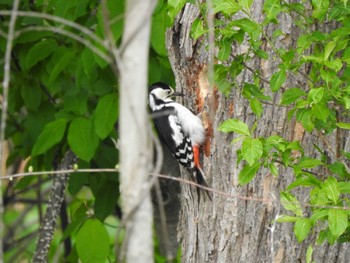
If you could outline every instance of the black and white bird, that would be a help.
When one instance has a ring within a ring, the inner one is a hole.
[[[205,130],[201,120],[188,109],[182,105],[174,101],[171,97],[180,96],[184,96],[182,93],[176,92],[168,85],[158,81],[149,87],[149,106],[153,116],[154,124],[160,139],[170,150],[173,155],[178,161],[182,165],[187,168],[197,181],[200,184],[207,187],[205,176],[200,164],[200,147],[205,141]],[[210,192],[206,191],[210,199],[211,199]]]

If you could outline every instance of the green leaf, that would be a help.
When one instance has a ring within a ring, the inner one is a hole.
[[[264,6],[263,8],[264,12],[266,15],[265,22],[268,22],[272,20],[277,19],[277,15],[279,14],[281,10],[281,6],[279,1],[277,0],[268,0],[264,2]]]
[[[77,115],[84,115],[88,110],[88,93],[83,89],[69,89],[71,90],[67,91],[65,95],[63,100],[64,102],[64,110],[67,112],[72,112],[76,114]]]
[[[312,259],[313,249],[312,245],[309,245],[309,246],[306,253],[306,263],[312,263]]]
[[[247,18],[241,18],[243,19],[234,20],[231,24],[233,25],[231,26],[236,26],[240,28],[251,36],[253,41],[257,40],[260,34],[260,29],[258,25],[253,21]]]
[[[193,23],[191,29],[191,37],[195,40],[196,40],[208,31],[205,28],[204,30],[203,20],[199,19],[196,19]]]
[[[108,25],[111,32],[115,41],[118,41],[121,36],[123,31],[123,27],[124,19],[119,18],[124,14],[124,5],[125,1],[120,1],[108,0],[106,1],[108,13],[108,19],[113,22]],[[106,15],[102,7],[102,4],[100,4],[97,12],[98,26],[98,32],[102,32],[99,34],[103,34],[104,30]]]
[[[228,96],[230,93],[232,89],[232,84],[228,81],[224,79],[217,79],[217,77],[216,76],[215,83],[219,90],[221,92],[226,96]]]
[[[309,35],[305,34],[306,35],[302,35],[298,38],[297,43],[298,47],[297,49],[299,54],[303,53],[302,52],[310,47],[312,43],[312,41]]]
[[[324,55],[324,59],[325,61],[328,60],[329,56],[332,52],[334,49],[336,45],[336,42],[335,41],[331,41],[328,43],[327,44],[325,48]]]
[[[306,94],[305,91],[304,91],[299,88],[290,88],[283,93],[282,98],[280,104],[283,105],[287,105],[291,104],[297,100],[297,99]]]
[[[338,122],[340,123],[336,123],[336,126],[342,129],[345,129],[350,130],[350,123]]]
[[[280,223],[292,223],[296,222],[299,218],[299,217],[284,215],[281,215],[280,217],[279,215],[276,221]]]
[[[35,156],[44,153],[50,149],[52,147],[61,141],[65,132],[67,123],[67,119],[57,119],[47,124],[38,138],[38,139],[35,144],[32,151],[32,156]]]
[[[310,203],[313,205],[321,205],[319,206],[325,205],[329,205],[329,200],[327,196],[325,191],[323,189],[319,188],[313,188],[310,192]]]
[[[254,53],[259,57],[263,59],[268,60],[269,56],[268,57],[268,53],[261,49],[256,49],[258,50],[254,50]]]
[[[335,81],[334,80],[337,78],[336,73],[335,71],[328,69],[321,68],[320,70],[320,74],[321,78],[325,81],[327,86],[331,85],[329,84]]]
[[[184,6],[186,2],[186,0],[170,0],[168,1],[169,15],[171,19],[171,22],[173,22],[173,21],[176,16]]]
[[[78,117],[73,120],[68,130],[68,143],[74,153],[81,159],[87,162],[91,160],[95,152],[99,142],[98,138],[94,131],[93,126],[91,121],[81,117]]]
[[[99,220],[103,221],[107,216],[111,214],[114,209],[116,204],[117,204],[118,198],[119,188],[117,183],[113,181],[109,180],[104,180],[104,182],[99,188],[95,196],[95,200],[94,207],[95,215]]]
[[[333,177],[328,177],[323,184],[323,186],[322,188],[325,192],[329,200],[330,200],[335,204],[337,204],[340,193],[337,180]]]
[[[271,97],[264,95],[261,89],[256,85],[249,83],[244,83],[243,90],[242,95],[248,99],[255,98],[262,100],[271,100]]]
[[[62,241],[73,235],[73,236],[77,236],[76,235],[78,229],[79,231],[80,227],[86,219],[86,217],[82,217],[75,220],[72,220],[70,224],[69,223],[66,229],[65,229],[63,234],[61,240]]]
[[[244,10],[249,13],[251,5],[252,5],[253,0],[238,0],[238,4],[242,7],[243,7]]]
[[[224,121],[219,127],[218,129],[223,132],[229,133],[230,132],[235,132],[242,135],[250,136],[250,132],[248,126],[243,122],[237,119],[231,119]]]
[[[308,169],[313,168],[320,165],[324,165],[323,164],[320,160],[307,157],[305,157],[300,160],[300,162],[295,166],[299,169]]]
[[[115,93],[110,94],[106,95],[100,99],[97,105],[96,109],[94,113],[94,124],[96,133],[101,139],[105,139],[111,131],[112,131],[117,120],[119,107],[118,106],[118,102],[117,97]]]
[[[52,54],[52,53],[57,47],[57,45],[55,41],[47,39],[37,43],[32,47],[29,50],[25,59],[25,66],[28,70],[29,69],[34,66],[39,62],[46,58],[47,57]]]
[[[271,175],[278,176],[278,169],[274,163],[270,163],[269,166],[270,172],[273,174]]]
[[[71,195],[75,196],[82,188],[82,187],[88,183],[89,175],[89,173],[84,173],[74,172],[70,174],[68,182],[68,190]],[[90,168],[90,164],[86,162],[82,161],[79,161],[78,164],[79,169]]]
[[[312,225],[315,225],[316,224],[318,220],[325,218],[329,217],[328,216],[328,210],[324,210],[326,209],[322,210],[319,210],[312,214],[311,218],[310,216],[310,221]]]
[[[323,229],[325,230],[321,230],[316,241],[317,246],[318,245],[321,245],[323,243],[327,236],[327,233],[330,231],[327,229]]]
[[[94,55],[92,51],[88,48],[85,48],[81,53],[80,57],[83,69],[85,74],[90,78],[91,78],[96,70],[96,64],[94,59]]]
[[[272,135],[266,139],[265,147],[267,148],[267,151],[270,151],[272,147],[273,147],[279,150],[280,151],[284,151],[285,149],[286,143],[284,139],[278,135]]]
[[[318,103],[320,104],[316,104],[312,105],[312,107],[311,111],[316,118],[326,123],[327,119],[329,116],[330,112],[328,108],[327,104],[323,103]]]
[[[281,192],[280,196],[281,200],[281,203],[286,210],[291,211],[296,215],[300,217],[302,216],[302,210],[298,200],[297,200],[295,196],[290,193],[286,192]]]
[[[246,164],[240,172],[238,176],[239,182],[240,185],[244,185],[248,183],[253,179],[260,167],[260,163],[256,163],[252,165],[251,166],[247,164]]]
[[[310,132],[314,129],[315,126],[314,121],[314,117],[311,112],[311,110],[307,109],[301,109],[297,111],[297,120],[300,121],[305,129]]]
[[[21,96],[24,102],[24,103],[28,110],[36,111],[39,108],[42,101],[42,93],[39,84],[34,82],[26,85],[24,83],[21,87]]]
[[[295,222],[294,229],[294,233],[299,243],[303,241],[307,236],[308,235],[311,228],[311,224],[309,219],[305,218],[300,218]]]
[[[109,237],[106,229],[100,221],[96,219],[89,219],[85,221],[85,222],[78,232],[77,237],[76,244],[77,252],[81,261],[84,263],[91,263],[104,262],[107,260],[109,253]]]
[[[342,62],[339,58],[335,58],[335,59],[330,61],[328,60],[324,62],[325,65],[331,69],[335,70],[337,73],[340,69],[341,71],[342,66],[343,66]]]
[[[258,100],[258,99],[254,98],[250,100],[250,106],[255,115],[256,115],[259,119],[263,111],[262,103]]]
[[[350,177],[350,175],[348,171],[347,170],[346,165],[345,167],[344,163],[339,162],[335,162],[332,164],[328,165],[328,167],[333,174],[337,174],[342,178]]]
[[[153,48],[158,54],[162,56],[166,56],[167,54],[166,48],[165,45],[165,34],[168,22],[168,17],[166,13],[166,8],[161,8],[159,12],[153,15],[152,21],[151,36],[151,44]]]
[[[235,1],[230,1],[214,0],[213,2],[214,8],[213,10],[215,14],[216,13],[222,12],[224,14],[228,15],[232,15],[241,10],[241,8],[237,2]],[[176,0],[171,0],[174,1]]]
[[[218,58],[220,61],[224,61],[228,59],[230,55],[231,51],[231,47],[232,41],[228,39],[225,39],[219,42],[219,47]]]
[[[261,158],[263,152],[263,148],[262,143],[259,139],[253,139],[248,137],[246,138],[245,138],[242,144],[242,149],[241,147],[243,158],[251,165],[252,165]]]
[[[320,180],[313,175],[309,173],[305,173],[306,177],[310,180],[308,181],[313,185],[311,186],[315,186],[319,188],[322,188],[322,184]]]
[[[313,181],[313,179],[309,177],[299,177],[296,179],[290,184],[289,183],[288,187],[285,189],[289,191],[295,188],[295,187],[302,186],[317,186],[317,187],[321,184],[319,183],[318,183],[316,178],[315,177]]]
[[[51,70],[49,80],[50,83],[54,82],[58,76],[67,66],[72,60],[72,59],[74,56],[75,55],[73,51],[66,51],[63,55],[56,63],[53,69]]]
[[[338,185],[340,193],[345,194],[350,194],[350,182],[339,182]]]
[[[338,209],[330,209],[329,212],[328,216],[328,220],[329,228],[332,234],[336,237],[338,237],[345,232],[346,229],[348,224],[348,217],[345,211]]]
[[[274,92],[278,91],[286,80],[286,73],[284,69],[282,69],[277,72],[273,74],[270,80],[270,86],[272,91]]]
[[[322,87],[318,88],[314,88],[309,91],[309,96],[308,94],[309,101],[311,101],[316,104],[320,102],[322,99],[323,98],[325,89]]]
[[[88,182],[88,178],[89,174],[87,173],[71,173],[69,177],[69,179],[68,190],[71,195],[76,195],[83,186]],[[80,165],[79,168],[81,168]]]
[[[323,17],[326,13],[328,9],[329,5],[329,0],[312,0],[312,4],[314,8],[313,11],[313,17],[316,18],[322,19]]]
[[[305,55],[301,56],[304,60],[308,62],[312,62],[322,64],[323,62],[323,58],[322,54],[318,54],[314,55]]]
[[[332,245],[337,241],[338,237],[332,234],[330,230],[328,228],[327,234],[326,232],[327,236],[326,234],[327,242],[331,245]]]
[[[36,42],[42,39],[48,38],[52,37],[54,33],[53,32],[45,31],[37,31],[29,30],[31,31],[26,31],[21,34],[20,35],[17,39],[16,44],[19,43],[24,44],[22,43]]]

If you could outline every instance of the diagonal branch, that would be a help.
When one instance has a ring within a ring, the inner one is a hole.
[[[37,240],[37,245],[33,260],[33,262],[47,262],[47,258],[56,223],[56,220],[60,213],[61,206],[64,199],[64,190],[65,190],[69,175],[68,173],[61,175],[55,175],[52,183],[50,197],[45,216],[40,228],[38,242]],[[73,164],[76,160],[76,156],[70,151],[68,151],[59,166],[57,170],[66,170],[72,167]]]

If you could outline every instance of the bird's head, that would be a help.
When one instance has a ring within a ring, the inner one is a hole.
[[[152,110],[154,110],[157,105],[163,104],[166,102],[170,102],[173,100],[170,98],[177,96],[183,96],[185,95],[179,92],[175,92],[170,86],[166,84],[161,82],[158,82],[153,84],[149,87],[149,103]]]

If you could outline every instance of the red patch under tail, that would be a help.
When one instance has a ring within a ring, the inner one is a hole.
[[[194,160],[195,167],[200,168],[201,168],[200,161],[200,156],[199,147],[197,146],[193,146]]]

